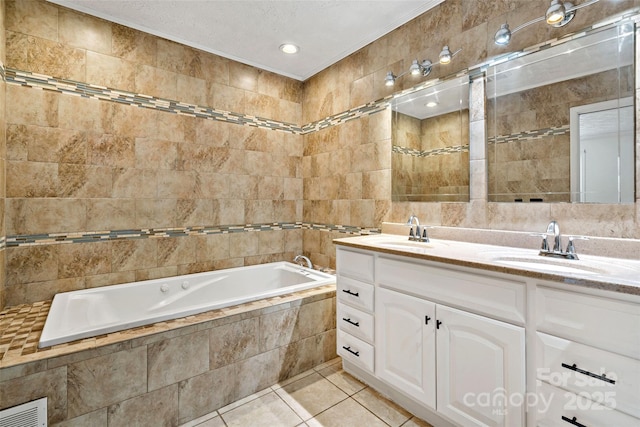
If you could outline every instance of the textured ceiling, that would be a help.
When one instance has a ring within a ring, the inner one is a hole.
[[[274,0],[48,0],[54,3],[225,57],[231,59],[303,81],[442,2],[441,0]],[[279,51],[279,46],[284,43],[293,43],[301,47],[297,55],[286,55]]]

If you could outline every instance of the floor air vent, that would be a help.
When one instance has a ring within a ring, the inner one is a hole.
[[[47,397],[16,406],[0,411],[0,427],[47,427]]]

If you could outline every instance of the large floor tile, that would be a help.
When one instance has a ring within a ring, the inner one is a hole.
[[[366,388],[352,396],[354,400],[355,400],[374,414],[392,427],[398,427],[400,426],[412,417],[412,415],[398,405],[388,400],[371,388]]]
[[[402,427],[433,427],[432,425],[423,420],[416,417],[412,418],[402,425]]]
[[[231,427],[235,426],[242,427],[250,426],[255,427],[294,427],[300,425],[302,420],[288,405],[273,392],[267,394],[229,411],[221,415],[227,426]]]
[[[318,415],[312,419],[306,422],[309,427],[353,427],[357,426],[376,427],[387,427],[389,426],[351,398],[348,398]]]
[[[358,392],[366,387],[366,385],[344,371],[340,362],[336,364],[333,364],[323,369],[318,371],[320,374],[343,391],[350,396]]]
[[[348,397],[345,393],[318,373],[314,373],[274,391],[305,421],[325,410],[329,408]]]

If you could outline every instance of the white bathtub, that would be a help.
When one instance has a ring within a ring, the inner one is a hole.
[[[328,284],[335,282],[334,276],[286,262],[276,262],[267,264],[234,268],[202,273],[109,286],[63,293],[55,295],[39,343],[40,348],[181,317]]]

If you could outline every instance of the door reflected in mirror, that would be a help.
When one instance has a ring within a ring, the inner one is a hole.
[[[469,200],[469,77],[465,75],[444,81],[394,99],[391,103],[392,111],[392,201],[440,202],[449,201],[465,202]]]
[[[626,20],[615,25],[577,36],[566,42],[489,67],[487,73],[488,201],[501,202],[557,202],[634,203],[634,175],[635,154],[634,145],[634,25]]]

